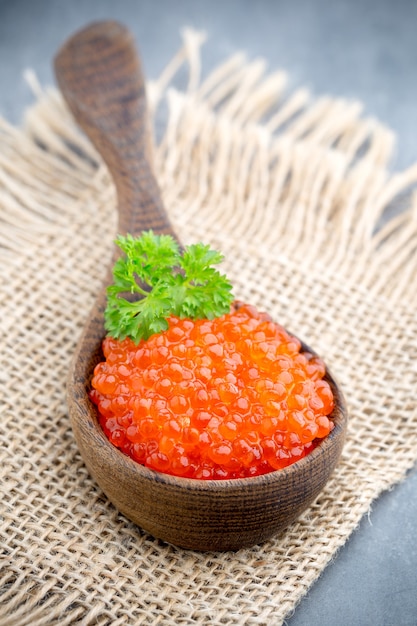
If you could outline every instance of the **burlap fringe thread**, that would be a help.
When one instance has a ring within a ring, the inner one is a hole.
[[[200,33],[184,30],[184,45],[157,82],[149,84],[150,109],[152,114],[165,94],[169,105],[168,127],[156,154],[157,173],[166,186],[175,181],[175,190],[192,204],[203,201],[208,187],[203,178],[209,170],[213,185],[210,194],[211,209],[223,215],[222,198],[233,193],[233,202],[245,204],[246,220],[236,211],[235,222],[228,225],[240,237],[247,231],[249,220],[252,237],[267,247],[274,246],[279,236],[281,254],[302,259],[306,266],[315,261],[365,287],[390,298],[417,300],[417,275],[411,261],[417,249],[417,193],[409,200],[409,206],[379,228],[384,211],[417,181],[417,163],[402,173],[390,174],[387,169],[394,142],[393,134],[375,120],[361,118],[362,104],[325,97],[314,101],[304,88],[286,96],[286,75],[281,71],[264,78],[265,64],[263,60],[248,61],[239,53],[219,67],[201,84],[199,46],[205,39]],[[65,178],[69,166],[74,167],[63,200],[71,199],[91,182],[92,167],[84,158],[87,154],[93,162],[100,162],[93,149],[72,125],[58,93],[49,90],[45,98],[32,73],[27,76],[41,101],[27,113],[26,136],[1,119],[0,132],[4,150],[0,156],[1,208],[0,252],[6,256],[10,250],[19,251],[57,221],[55,206],[60,205],[62,189],[49,189],[50,180],[39,176],[52,165]],[[167,86],[185,60],[190,69],[186,95]],[[190,154],[180,156],[189,163],[189,169],[181,175],[175,167],[181,144],[189,146]],[[194,155],[198,150],[204,167],[198,172],[193,171]],[[35,199],[23,191],[27,184],[35,188]],[[42,172],[33,172],[33,157]],[[80,149],[79,155],[70,146]],[[46,191],[48,202],[41,194]]]
[[[226,269],[236,283],[237,296],[267,307],[278,319],[311,342],[329,360],[348,393],[354,427],[335,477],[311,509],[289,531],[265,545],[231,555],[200,555],[165,546],[142,533],[112,509],[87,476],[69,432],[63,390],[68,355],[106,269],[115,228],[115,192],[100,158],[76,127],[56,90],[42,91],[31,73],[28,77],[39,99],[27,113],[24,131],[0,121],[0,264],[5,300],[14,303],[0,321],[5,346],[1,385],[15,394],[13,403],[5,398],[6,414],[2,439],[7,453],[3,465],[7,489],[5,513],[1,530],[5,556],[1,568],[0,612],[3,626],[59,624],[176,624],[180,623],[281,624],[382,491],[401,479],[417,459],[416,404],[409,396],[416,383],[416,329],[414,309],[417,302],[417,197],[411,190],[417,179],[417,165],[392,175],[387,168],[393,145],[392,133],[374,120],[361,118],[361,104],[328,98],[314,100],[303,88],[287,96],[285,73],[279,72],[265,77],[265,63],[235,55],[200,82],[202,35],[186,29],[183,46],[158,81],[149,84],[150,109],[155,121],[160,103],[168,103],[167,123],[161,141],[154,148],[156,173],[175,228],[183,241],[205,239],[226,253]],[[172,79],[185,61],[190,71],[186,91],[172,88]],[[406,208],[387,220],[387,209],[400,200]],[[39,376],[43,361],[45,378],[54,366],[57,372],[49,387]],[[24,371],[29,384],[25,399],[17,387]],[[69,494],[77,496],[74,511],[83,503],[80,519],[69,507]],[[32,463],[33,450],[43,472],[52,474],[56,487]],[[29,436],[36,438],[33,423],[46,439],[31,446]],[[18,422],[25,431],[15,436],[7,429]],[[31,360],[37,360],[38,378],[32,378]],[[13,341],[20,352],[13,366]],[[371,368],[378,367],[381,380],[376,380]],[[59,525],[73,524],[60,535]]]

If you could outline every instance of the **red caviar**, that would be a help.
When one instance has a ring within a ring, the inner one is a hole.
[[[95,366],[90,399],[97,405],[100,423],[108,439],[123,452],[139,463],[155,470],[179,476],[201,479],[221,479],[256,476],[288,466],[303,457],[333,429],[333,423],[329,417],[334,407],[334,398],[329,384],[324,380],[325,366],[321,359],[301,350],[300,342],[265,314],[248,305],[240,305],[230,313],[214,320],[193,320],[170,317],[168,330],[136,344],[129,339],[121,341],[106,337],[103,342],[104,361]]]

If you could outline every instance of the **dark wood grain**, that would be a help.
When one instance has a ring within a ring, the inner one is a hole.
[[[176,237],[163,206],[158,186],[149,161],[149,138],[145,86],[140,63],[131,33],[122,25],[116,22],[99,22],[91,25],[76,34],[65,43],[55,58],[55,72],[58,84],[65,99],[78,123],[88,136],[106,163],[116,185],[119,207],[119,232],[136,234],[151,228],[158,233],[168,233]]]
[[[68,383],[68,403],[73,431],[87,468],[113,504],[130,519],[154,536],[179,546],[200,550],[234,550],[262,542],[286,527],[312,502],[326,484],[340,457],[346,433],[347,411],[341,391],[329,371],[326,375],[335,395],[336,407],[332,415],[335,427],[328,437],[308,456],[288,468],[258,477],[223,481],[207,481],[179,478],[155,472],[136,463],[110,444],[99,426],[95,410],[88,398],[88,390],[94,367],[101,358],[101,342],[104,336],[103,317],[105,294],[103,289],[87,322],[72,362]],[[174,234],[164,210],[148,158],[148,148],[145,89],[139,62],[131,35],[123,26],[113,22],[100,22],[92,25],[73,36],[60,50],[55,61],[56,76],[62,92],[76,119],[107,163],[117,189],[119,212],[119,231],[135,234],[150,228],[159,233]]]

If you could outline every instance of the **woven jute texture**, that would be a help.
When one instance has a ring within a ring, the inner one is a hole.
[[[263,545],[233,553],[196,553],[167,545],[143,532],[115,510],[88,474],[78,452],[69,423],[65,397],[66,376],[73,350],[110,262],[116,227],[116,198],[110,178],[96,153],[77,129],[56,90],[39,93],[22,130],[0,122],[0,166],[1,430],[0,623],[4,626],[179,624],[281,624],[357,525],[379,493],[401,480],[417,460],[417,320],[417,203],[412,193],[417,167],[391,174],[387,165],[393,146],[393,135],[376,121],[362,117],[360,104],[330,98],[312,99],[305,90],[286,93],[284,73],[266,75],[263,61],[247,61],[237,54],[200,82],[199,34],[185,31],[184,45],[158,81],[148,85],[153,120],[167,121],[154,150],[156,172],[171,219],[183,243],[205,240],[226,254],[224,269],[235,284],[235,296],[269,311],[275,319],[313,346],[325,358],[344,390],[350,409],[349,434],[341,462],[319,499],[288,530]],[[172,77],[183,62],[189,71],[185,89],[173,86],[185,76]],[[402,212],[391,211],[394,202],[401,202]]]

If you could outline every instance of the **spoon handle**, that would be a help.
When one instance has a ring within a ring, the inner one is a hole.
[[[127,28],[114,21],[105,21],[91,24],[71,37],[59,50],[54,63],[57,82],[65,99],[77,122],[89,138],[107,165],[116,187],[118,200],[119,222],[118,231],[123,234],[127,232],[137,236],[144,230],[152,229],[155,233],[175,235],[164,208],[158,187],[148,157],[150,142],[148,127],[145,84],[132,35]]]

